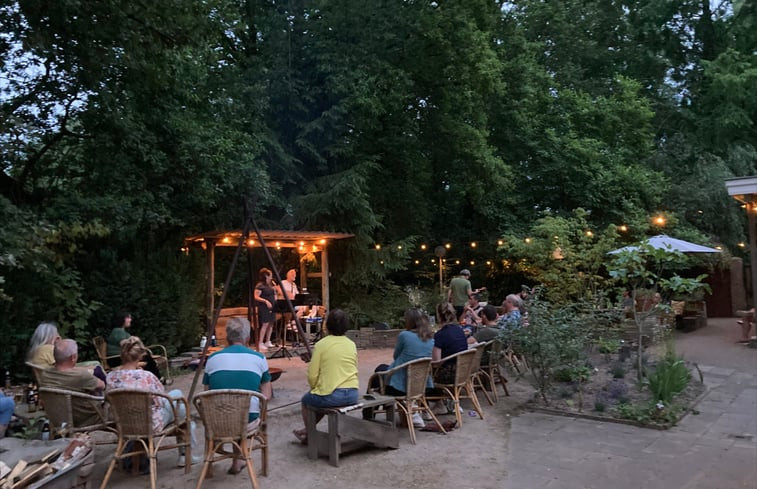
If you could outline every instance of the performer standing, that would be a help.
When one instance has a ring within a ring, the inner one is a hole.
[[[273,284],[272,273],[268,268],[261,268],[259,271],[259,278],[254,291],[254,297],[257,303],[258,317],[258,322],[260,326],[258,337],[258,351],[266,352],[268,348],[275,346],[270,341],[275,314],[273,310],[275,299],[279,286]]]

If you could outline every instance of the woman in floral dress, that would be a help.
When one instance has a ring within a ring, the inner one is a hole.
[[[147,351],[140,338],[132,336],[121,342],[121,366],[109,372],[106,381],[106,393],[111,390],[124,388],[145,390],[158,393],[166,393],[165,388],[158,378],[152,373],[141,368],[141,363]],[[154,431],[159,431],[175,420],[170,401],[162,397],[154,396],[152,400],[152,423]],[[191,433],[193,452],[193,463],[197,463],[202,460],[202,455],[198,452],[194,452],[195,440],[195,423],[191,422]],[[182,418],[186,416],[185,403],[176,403],[178,416]],[[183,397],[183,393],[178,388],[167,393],[171,398],[177,399]],[[180,455],[179,464],[183,463],[184,457]]]

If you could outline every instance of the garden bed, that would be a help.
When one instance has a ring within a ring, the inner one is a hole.
[[[633,355],[623,359],[617,354],[606,355],[599,353],[592,353],[588,357],[589,374],[586,381],[579,383],[565,378],[559,382],[560,374],[547,393],[547,403],[540,393],[529,389],[525,396],[523,407],[548,413],[629,424],[658,429],[667,429],[673,426],[688,413],[692,412],[706,390],[700,375],[695,366],[686,364],[692,376],[686,388],[669,403],[665,405],[654,403],[652,393],[646,385],[639,389]],[[645,367],[646,371],[653,372],[660,359],[652,357]],[[522,375],[520,382],[531,382],[531,371]],[[564,377],[570,377],[567,372]]]

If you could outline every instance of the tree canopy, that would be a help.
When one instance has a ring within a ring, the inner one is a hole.
[[[338,258],[334,300],[346,303],[358,295],[391,291],[411,274],[414,245],[524,237],[540,218],[539,232],[576,224],[572,217],[579,208],[581,224],[600,230],[623,224],[643,229],[652,213],[665,212],[683,233],[698,233],[735,250],[743,237],[743,214],[725,192],[723,179],[757,173],[757,102],[752,93],[757,80],[757,8],[753,2],[693,0],[677,1],[400,1],[313,0],[265,1],[171,0],[164,2],[3,0],[0,4],[0,208],[0,332],[15,339],[0,355],[0,363],[20,356],[35,325],[44,318],[59,321],[63,333],[85,340],[106,328],[114,311],[131,308],[146,334],[186,345],[196,339],[203,306],[202,259],[178,253],[184,235],[241,224],[241,199],[254,196],[256,215],[263,227],[351,232],[357,236]],[[373,243],[394,243],[406,247],[377,259]]]

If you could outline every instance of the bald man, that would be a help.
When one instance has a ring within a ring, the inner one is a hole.
[[[43,370],[40,375],[40,383],[42,387],[56,388],[97,395],[101,394],[105,386],[104,382],[96,377],[88,369],[76,367],[78,356],[78,347],[75,341],[70,339],[56,341],[54,348],[54,354],[55,364],[53,368]],[[100,421],[97,413],[88,400],[73,398],[73,418],[75,426],[85,426]]]

